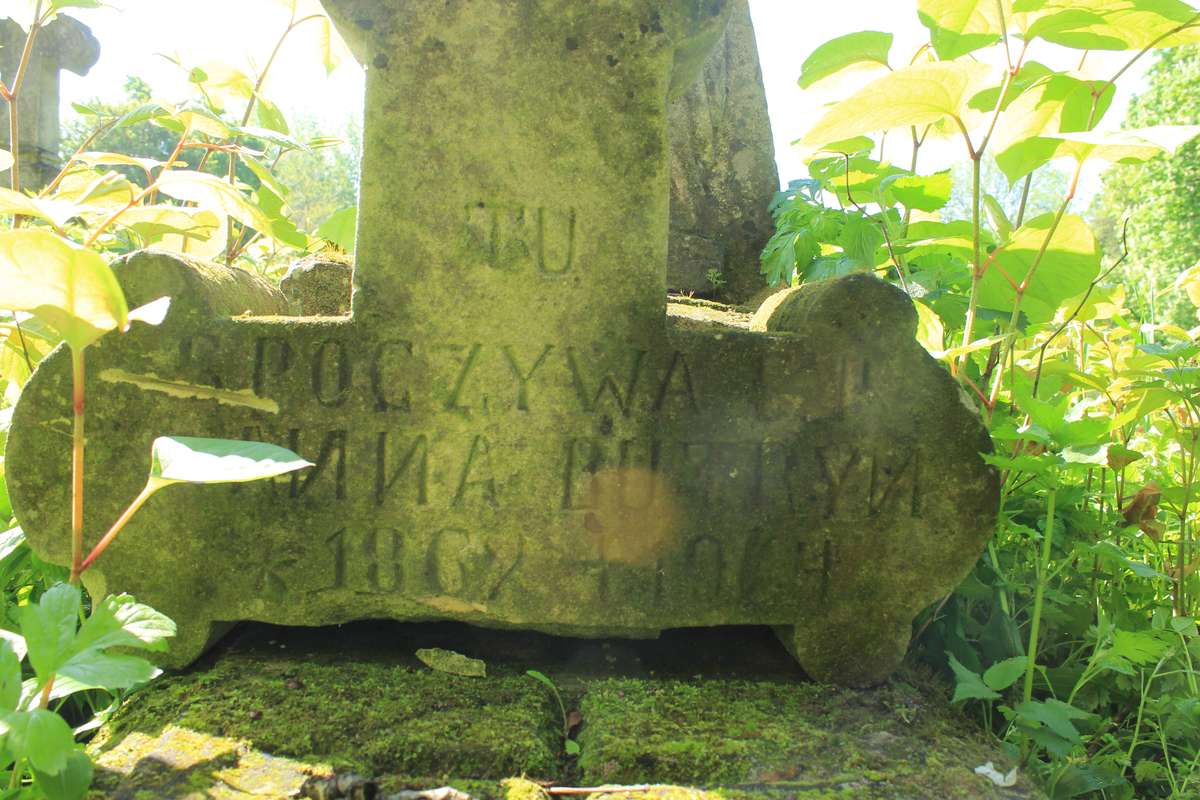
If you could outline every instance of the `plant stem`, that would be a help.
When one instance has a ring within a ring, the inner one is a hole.
[[[112,542],[132,517],[157,490],[166,484],[151,478],[139,494],[82,562],[80,572],[86,571]]]
[[[1035,595],[1029,642],[1027,649],[1027,661],[1023,692],[1023,701],[1028,702],[1032,699],[1033,679],[1036,662],[1041,618],[1047,578],[1052,551],[1053,531],[1057,486],[1051,488],[1048,496],[1045,528],[1043,532],[1043,545],[1038,568],[1038,579]]]
[[[72,554],[70,582],[77,586],[82,569],[84,500],[84,454],[85,446],[84,423],[85,399],[85,368],[84,349],[72,347],[73,425],[72,454]]]
[[[973,248],[972,283],[965,320],[962,345],[964,349],[972,342],[974,321],[976,315],[980,282],[983,274],[980,263],[981,253],[981,222],[980,218],[981,204],[981,159],[972,156],[973,171],[972,194],[973,224]],[[958,371],[962,372],[969,354],[965,352],[959,356]]]

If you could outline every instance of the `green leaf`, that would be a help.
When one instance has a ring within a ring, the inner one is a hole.
[[[909,208],[929,212],[938,211],[948,203],[952,192],[952,182],[950,170],[946,170],[929,176],[903,176],[887,179],[882,184],[887,192],[898,202]]]
[[[1065,73],[1053,73],[1037,82],[1014,100],[1005,113],[1005,122],[997,128],[993,141],[997,164],[1011,183],[1016,181],[1054,158],[1063,141],[1046,137],[1067,133],[1084,131],[1102,119],[1114,96],[1114,86],[1106,81],[1085,80]],[[1097,108],[1093,115],[1093,101]]]
[[[1008,244],[1013,230],[1012,224],[1000,203],[990,194],[984,194],[982,200],[986,215],[1001,244]]]
[[[285,135],[290,132],[286,118],[278,106],[260,94],[257,100],[255,111],[257,122],[264,128]]]
[[[1011,17],[1010,2],[1000,4],[993,0],[917,0],[918,15],[922,24],[930,30],[931,42],[939,57],[944,60],[953,59],[1000,41],[1002,33],[1001,13]]]
[[[565,740],[565,751],[567,755],[574,756],[578,756],[581,752],[581,747],[577,741],[569,738]]]
[[[1123,550],[1113,543],[1106,541],[1100,541],[1088,548],[1090,552],[1102,558],[1112,561],[1129,569],[1136,575],[1143,578],[1153,578],[1169,580],[1169,576],[1142,562],[1131,560]]]
[[[266,443],[230,440],[184,437],[159,437],[153,441],[150,481],[163,486],[175,483],[211,484],[244,482],[277,476],[314,465],[287,449]]]
[[[203,241],[210,239],[218,230],[221,224],[221,218],[211,211],[192,207],[182,207],[169,205],[136,206],[125,212],[117,223],[138,235],[146,246],[157,243],[166,235],[178,235],[188,239]]]
[[[0,640],[0,712],[10,712],[16,710],[20,701],[23,680],[20,659],[11,644],[6,640]]]
[[[967,103],[977,92],[986,87],[994,72],[993,68],[981,63],[968,61],[919,64],[902,68],[883,76],[834,106],[824,115],[802,140],[808,146],[819,147],[828,143],[884,130],[926,125],[953,118],[962,118],[969,110]]]
[[[1019,656],[1001,661],[988,668],[983,675],[983,682],[989,688],[998,692],[1008,688],[1025,674],[1029,659],[1025,656]]]
[[[1064,449],[1062,453],[1064,461],[1068,463],[1107,467],[1118,470],[1144,457],[1142,454],[1117,443],[1105,443],[1097,445],[1081,446],[1071,446]]]
[[[64,768],[56,774],[46,773],[34,768],[33,773],[36,786],[42,791],[48,800],[80,800],[86,795],[92,781],[94,768],[90,757],[83,751],[73,749],[67,754]]]
[[[1181,0],[1039,0],[1035,3],[1025,0],[1017,0],[1013,8],[1018,11],[1033,4],[1041,8],[1035,16],[1043,23],[1040,28],[1035,24],[1030,28],[1046,41],[1072,48],[1098,50],[1139,50],[1150,47],[1165,48],[1200,42],[1200,28],[1193,27],[1171,35],[1172,31],[1194,19],[1197,11]]]
[[[1091,228],[1082,218],[1075,215],[1064,215],[1025,291],[1021,309],[1034,323],[1052,320],[1061,303],[1085,292],[1100,270],[1100,254]],[[1028,221],[1013,233],[1010,243],[994,253],[994,264],[986,270],[980,283],[979,300],[982,306],[999,310],[1010,310],[1014,304],[1017,294],[1010,281],[1019,284],[1024,281],[1046,240],[1055,218],[1055,214],[1045,214]]]
[[[72,730],[58,714],[44,709],[36,709],[28,712],[11,712],[3,717],[3,724],[7,729],[5,748],[11,756],[27,758],[34,769],[49,774],[58,774],[67,768],[68,754],[76,749]]]
[[[232,217],[248,227],[265,234],[270,234],[272,227],[271,220],[256,206],[247,199],[236,187],[213,175],[185,170],[174,170],[164,173],[155,184],[160,191],[178,200],[197,203],[200,207]]]
[[[357,228],[357,207],[351,206],[335,212],[326,219],[318,228],[316,234],[321,238],[334,244],[347,253],[353,252],[355,247]]]
[[[29,660],[42,685],[61,668],[72,655],[78,621],[81,597],[79,588],[61,582],[47,590],[36,603],[20,607],[18,616],[28,649]]]
[[[110,595],[94,607],[92,613],[80,628],[74,644],[76,649],[102,649],[118,646],[130,647],[158,651],[166,651],[168,639],[176,634],[176,625],[172,620],[148,606],[138,603],[128,594],[114,596]]]
[[[1162,154],[1172,155],[1182,146],[1200,135],[1200,125],[1158,125],[1143,128],[1106,132],[1084,132],[1057,134],[1046,138],[1061,141],[1055,152],[1055,157],[1071,157],[1080,163],[1092,159],[1125,164],[1140,163]]]
[[[31,229],[0,232],[0,307],[33,313],[55,329],[73,348],[80,349],[95,341],[106,332],[128,326],[128,311],[122,290],[107,263],[96,253],[66,241],[48,231]]]
[[[1081,735],[1073,723],[1076,720],[1085,720],[1094,716],[1060,701],[1051,699],[1044,701],[1027,701],[1014,708],[1016,715],[1024,721],[1040,723],[1057,735],[1070,742],[1081,742]]]
[[[991,700],[998,699],[1002,696],[986,684],[979,674],[962,665],[954,655],[948,652],[947,654],[949,663],[956,677],[956,687],[952,702],[957,703],[968,699]]]
[[[888,66],[888,56],[894,38],[892,34],[873,31],[862,31],[838,37],[821,45],[809,55],[802,65],[799,81],[800,88],[807,89],[815,83],[853,66],[867,64]]]

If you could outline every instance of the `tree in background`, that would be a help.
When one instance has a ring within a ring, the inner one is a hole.
[[[275,179],[288,189],[286,201],[290,217],[301,231],[313,232],[334,212],[357,205],[358,167],[361,150],[361,121],[356,118],[349,121],[335,139],[328,138],[320,120],[310,116],[301,116],[291,120],[291,134],[298,142],[321,143],[310,150],[287,151],[274,167]],[[100,125],[132,113],[152,100],[152,89],[143,79],[130,75],[124,85],[125,99],[114,104],[94,100],[75,107],[80,114],[64,121],[61,158],[64,162],[80,148],[121,153],[164,161],[170,157],[178,141],[178,134],[152,122],[115,126],[88,142]],[[228,161],[224,154],[218,154],[205,164],[206,171],[216,175],[225,175]],[[176,156],[193,170],[200,165],[202,150],[189,149]],[[249,186],[257,186],[261,180],[243,162],[238,167],[238,178]],[[133,180],[142,175],[137,168],[115,166]]]
[[[1124,221],[1127,217],[1130,257],[1125,270],[1131,304],[1150,322],[1173,322],[1189,328],[1197,323],[1196,310],[1183,292],[1171,290],[1178,274],[1200,261],[1200,142],[1194,141],[1183,146],[1176,155],[1139,164],[1115,166],[1104,175],[1104,190],[1092,209],[1107,253],[1120,253],[1119,239]],[[1132,101],[1125,123],[1127,129],[1167,123],[1200,124],[1200,47],[1192,46],[1161,51],[1148,73],[1148,89]]]

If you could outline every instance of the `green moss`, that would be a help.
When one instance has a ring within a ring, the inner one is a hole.
[[[580,706],[586,724],[580,736],[582,781],[587,784],[638,783],[664,781],[707,786],[729,786],[758,795],[780,791],[791,797],[891,798],[896,797],[1000,798],[1000,791],[972,772],[975,766],[998,757],[946,706],[944,697],[921,692],[906,683],[894,682],[874,690],[854,691],[824,685],[732,680],[650,682],[628,679],[607,679],[591,684]],[[1016,796],[1031,796],[1027,786]]]
[[[379,662],[340,663],[260,654],[226,653],[214,666],[163,679],[131,700],[105,729],[99,750],[110,750],[133,732],[155,736],[167,725],[244,742],[274,755],[330,764],[372,775],[457,776],[500,779],[515,774],[552,775],[558,771],[559,720],[548,696],[537,684],[523,677],[502,677],[480,680]]]

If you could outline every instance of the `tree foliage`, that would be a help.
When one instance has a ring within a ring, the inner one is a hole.
[[[1183,292],[1171,290],[1179,274],[1200,261],[1200,142],[1194,140],[1181,148],[1173,157],[1156,159],[1142,164],[1117,165],[1104,175],[1104,190],[1093,211],[1110,252],[1120,252],[1115,240],[1119,237],[1126,217],[1131,255],[1125,270],[1131,290],[1131,303],[1152,321],[1171,322],[1188,327],[1196,324],[1196,310]],[[1129,128],[1167,123],[1200,124],[1200,45],[1162,51],[1149,71],[1147,89],[1132,101],[1125,124]]]

